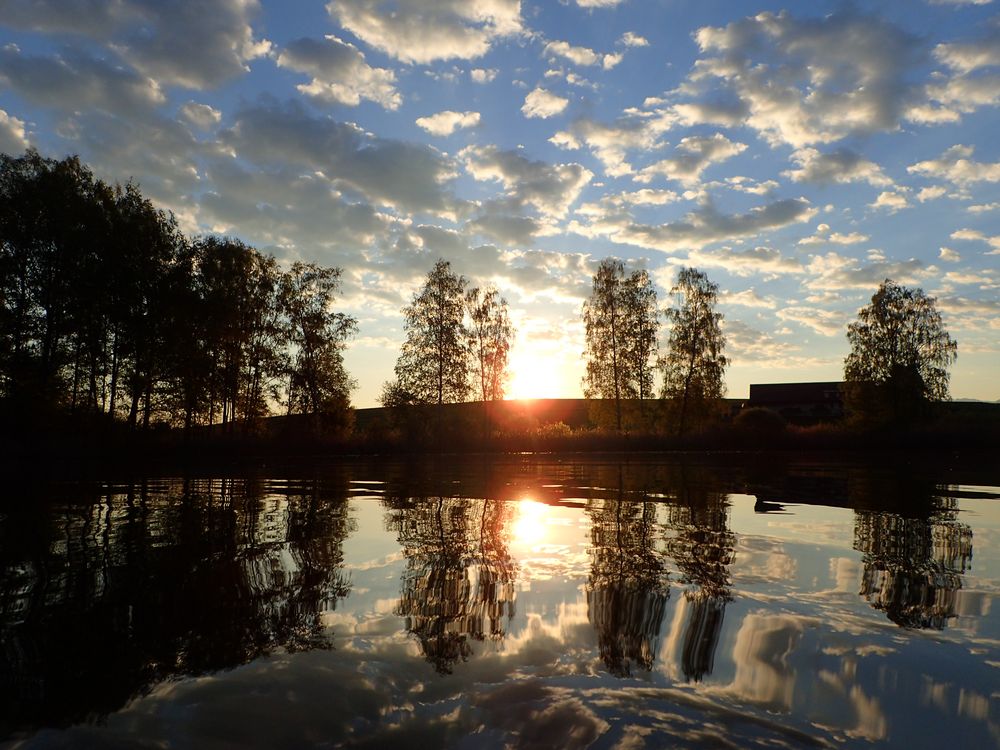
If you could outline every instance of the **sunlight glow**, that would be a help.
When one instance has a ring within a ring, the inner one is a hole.
[[[543,353],[527,350],[513,354],[510,364],[511,379],[508,385],[506,398],[513,399],[557,398],[564,397],[563,381],[560,370],[551,356],[547,358]]]
[[[545,520],[548,508],[545,504],[529,499],[523,499],[517,503],[516,517],[511,526],[511,543],[526,547],[536,545],[545,539],[547,531]]]

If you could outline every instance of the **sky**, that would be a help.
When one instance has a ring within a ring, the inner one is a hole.
[[[727,341],[729,397],[747,397],[749,383],[841,379],[848,326],[885,277],[933,295],[960,352],[950,381],[952,397],[1000,400],[1000,0],[737,2],[729,0],[343,0],[295,3],[247,0],[0,0],[0,152],[19,153],[30,145],[52,158],[77,153],[102,179],[138,182],[144,194],[174,213],[186,233],[233,235],[286,263],[301,259],[343,269],[342,309],[358,318],[359,332],[345,355],[358,407],[374,406],[404,341],[402,311],[439,257],[476,285],[495,284],[508,300],[517,335],[512,354],[512,396],[580,397],[584,343],[580,312],[598,262],[612,256],[652,273],[663,307],[679,268],[694,265],[718,285]]]

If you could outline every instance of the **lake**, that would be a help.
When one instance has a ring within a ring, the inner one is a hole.
[[[425,462],[376,459],[164,478],[11,484],[0,506],[0,742],[17,747],[485,747],[553,748],[574,747],[1000,747],[1000,489],[998,466],[930,466],[921,460],[886,467],[803,459],[659,456],[585,458],[525,455],[490,459],[439,457]]]

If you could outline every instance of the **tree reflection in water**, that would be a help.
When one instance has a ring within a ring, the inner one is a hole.
[[[971,568],[972,550],[972,530],[968,525],[958,522],[954,499],[948,499],[926,517],[908,517],[899,514],[873,511],[857,511],[855,517],[854,548],[863,553],[864,572],[859,593],[877,610],[884,611],[889,619],[902,627],[918,629],[943,629],[957,613],[956,605],[958,592],[962,586],[962,575]]]
[[[495,500],[451,497],[423,498],[388,499],[387,527],[396,533],[406,561],[396,614],[405,618],[406,629],[417,638],[424,657],[440,674],[450,674],[455,664],[471,655],[471,641],[502,641],[514,612],[516,567],[507,549],[506,537],[511,515],[511,504]]]
[[[649,671],[653,664],[669,591],[669,582],[662,554],[656,548],[656,507],[653,503],[619,500],[591,500],[586,507],[591,523],[591,570],[587,591],[588,616],[597,633],[601,657],[610,672],[618,676],[630,676],[635,667]]]
[[[689,609],[684,631],[681,653],[681,670],[686,680],[700,681],[713,672],[715,651],[721,634],[726,604],[732,600],[730,570],[735,557],[735,536],[728,526],[728,506],[724,494],[706,491],[685,491],[680,494],[677,504],[668,505],[667,528],[674,534],[667,539],[667,550],[679,569],[681,582],[687,586],[684,593]]]
[[[350,592],[350,582],[343,572],[342,542],[352,529],[343,488],[323,489],[314,484],[269,489],[256,481],[226,480],[130,485],[37,511],[47,520],[22,526],[42,533],[0,538],[0,697],[0,735],[28,726],[57,726],[108,713],[168,677],[199,674],[238,666],[279,648],[293,650],[331,645],[322,617]]]

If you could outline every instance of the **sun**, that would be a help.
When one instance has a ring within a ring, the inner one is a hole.
[[[558,365],[553,357],[546,357],[543,352],[525,351],[513,355],[509,366],[511,377],[508,385],[506,399],[560,398],[563,392],[562,376]]]

